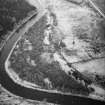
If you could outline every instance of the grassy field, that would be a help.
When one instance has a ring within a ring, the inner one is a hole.
[[[20,77],[21,78],[30,82],[40,85],[42,88],[47,89],[57,89],[64,92],[69,92],[83,94],[87,95],[89,91],[89,90],[80,83],[78,83],[74,80],[66,75],[65,72],[62,71],[58,63],[56,62],[51,63],[53,64],[46,64],[45,61],[40,58],[40,55],[44,52],[45,52],[42,45],[43,34],[44,33],[39,31],[42,30],[43,30],[45,23],[42,23],[45,21],[41,21],[41,24],[37,24],[32,27],[23,37],[18,43],[11,58],[12,68],[14,68],[14,70]],[[5,40],[5,35],[10,31],[12,31],[15,26],[22,20],[27,16],[30,11],[35,10],[35,7],[30,6],[25,0],[0,0],[0,41]],[[16,105],[14,104],[21,105],[52,105],[45,102],[44,103],[34,102],[29,102],[28,100],[14,97],[15,96],[12,96],[3,90],[1,86],[0,89],[0,104],[11,105]],[[97,5],[101,8],[104,13],[105,9],[105,1],[103,0],[92,0],[95,1]],[[103,87],[105,87],[105,82],[104,82],[102,77],[97,76],[97,78],[96,78],[100,84],[102,84]],[[103,28],[104,30],[104,24],[102,28],[101,28],[104,34]],[[50,81],[51,85],[46,84]],[[104,39],[105,39],[104,35],[103,38]],[[43,81],[46,80],[47,82]]]
[[[44,35],[43,36],[45,27],[46,29],[45,18],[43,18],[38,22],[31,28],[29,30],[21,39],[17,44],[10,58],[11,64],[11,66],[16,73],[18,74],[21,79],[28,81],[34,84],[41,86],[41,88],[50,90],[49,89],[53,90],[56,89],[59,91],[66,92],[70,92],[74,93],[83,94],[87,95],[89,91],[83,84],[78,82],[71,77],[69,76],[63,71],[58,62],[55,61],[51,63],[47,63],[46,60],[42,60],[41,57],[42,54],[46,53],[50,55],[52,55],[54,54],[50,51],[46,51],[48,50],[44,49],[45,47],[43,43]],[[49,45],[48,47],[50,47]]]

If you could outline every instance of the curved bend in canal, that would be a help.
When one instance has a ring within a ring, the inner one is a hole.
[[[33,100],[37,100],[41,101],[41,100],[45,99],[49,102],[64,104],[70,103],[75,104],[92,103],[96,103],[104,102],[105,98],[105,38],[104,33],[105,29],[105,22],[103,13],[95,6],[89,2],[91,4],[87,4],[87,2],[80,0],[77,3],[73,2],[68,2],[68,0],[53,0],[45,2],[45,0],[42,3],[40,0],[34,4],[38,9],[38,14],[34,15],[18,28],[11,36],[6,42],[6,44],[4,45],[0,54],[0,82],[3,87],[12,93],[18,96]],[[33,2],[28,2],[31,4]]]

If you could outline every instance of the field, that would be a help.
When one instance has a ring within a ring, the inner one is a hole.
[[[43,89],[52,90],[56,90],[65,92],[69,92],[74,93],[83,94],[87,95],[89,91],[83,84],[76,81],[65,73],[66,72],[62,71],[60,66],[58,62],[54,61],[51,64],[49,60],[48,59],[48,63],[45,57],[45,59],[41,57],[43,54],[48,57],[47,58],[52,56],[52,61],[53,59],[53,53],[52,48],[50,51],[50,47],[52,46],[48,46],[44,45],[43,41],[44,37],[44,30],[46,27],[46,21],[45,17],[40,20],[31,28],[29,30],[19,41],[15,47],[15,48],[10,58],[11,66],[12,69],[18,74],[21,79],[28,81],[34,84],[38,85]],[[47,49],[49,50],[46,50]]]

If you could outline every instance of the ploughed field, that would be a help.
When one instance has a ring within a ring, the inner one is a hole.
[[[39,88],[49,90],[56,90],[61,92],[66,93],[80,94],[88,96],[91,94],[100,95],[101,97],[105,97],[105,80],[104,82],[105,74],[105,45],[104,26],[105,28],[104,22],[105,22],[103,18],[96,14],[90,9],[88,9],[85,6],[83,10],[77,6],[76,10],[74,5],[71,10],[66,13],[63,9],[67,9],[68,8],[64,8],[61,10],[57,7],[58,11],[54,10],[54,11],[56,15],[47,13],[26,32],[18,41],[15,46],[9,58],[10,63],[12,69],[7,69],[10,71],[13,70],[21,79],[37,85]],[[48,15],[50,15],[51,19],[52,19],[53,23],[48,23]],[[68,12],[70,13],[68,19]],[[79,13],[81,15],[76,15]]]

